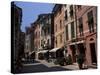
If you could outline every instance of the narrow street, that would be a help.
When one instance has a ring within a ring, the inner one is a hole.
[[[39,3],[34,3],[37,5],[35,6],[40,6],[39,8],[33,9],[35,7],[34,4],[30,3],[21,2],[12,2],[12,15],[14,18],[12,17],[12,26],[14,26],[12,30],[14,37],[12,46],[14,50],[12,50],[14,54],[11,55],[13,60],[12,59],[14,65],[12,65],[16,73],[25,73],[44,72],[63,71],[80,70],[95,69],[93,68],[97,69],[97,43],[96,39],[97,33],[97,23],[96,19],[97,11],[97,7],[93,6],[74,5],[60,4],[50,4],[46,3],[45,5],[43,2],[43,5]],[[24,8],[26,8],[27,8],[27,5],[31,5],[28,7],[32,7],[32,9],[30,9],[30,11]],[[21,4],[26,7],[20,7],[17,3]],[[26,11],[30,13],[30,14],[23,15],[23,13],[26,13]],[[29,23],[28,19],[32,19],[31,23],[30,21]],[[21,24],[26,26],[21,28]],[[23,19],[23,17],[26,17],[26,18],[27,19]],[[34,11],[35,11],[38,13],[34,13]],[[36,19],[33,19],[34,16]],[[30,17],[28,18],[27,18],[29,15]],[[32,11],[33,10],[34,10],[33,13]],[[25,11],[22,10],[27,10]],[[32,16],[31,16],[30,15],[34,15]],[[16,33],[17,35],[14,34]],[[44,8],[45,6],[45,10]]]
[[[50,62],[48,63],[47,61],[43,60],[34,60],[34,62],[24,62],[23,64],[23,68],[19,71],[21,72],[15,72],[18,73],[31,73],[44,72],[49,72],[62,71],[66,71],[79,70],[78,65],[77,63],[73,63],[72,65],[68,65],[64,66],[56,65],[52,62]],[[94,68],[87,68],[90,69],[96,69]],[[85,69],[84,68],[84,70],[85,70]]]
[[[70,69],[64,68],[60,66],[52,66],[51,64],[51,68],[49,65],[48,67],[46,63],[44,63],[44,64],[40,62],[36,61],[33,62],[35,63],[31,63],[23,64],[23,68],[22,68],[20,73],[30,73],[43,72],[48,72],[59,71],[63,71],[72,70]]]

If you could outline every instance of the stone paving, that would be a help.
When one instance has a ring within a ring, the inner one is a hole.
[[[71,64],[73,65],[68,65],[64,66],[56,65],[52,62],[50,62],[48,63],[47,61],[43,60],[36,60],[33,62],[27,62],[23,63],[23,68],[18,72],[16,73],[30,73],[43,72],[51,72],[55,71],[53,72],[58,71],[66,71],[79,70],[78,65],[77,63]],[[92,68],[87,68],[90,69],[94,69]]]
[[[73,65],[68,65],[64,66],[56,65],[52,62],[50,62],[48,63],[47,61],[43,60],[36,60],[43,64],[49,67],[60,66],[60,67],[72,70],[79,70],[78,65],[77,63],[71,64]]]

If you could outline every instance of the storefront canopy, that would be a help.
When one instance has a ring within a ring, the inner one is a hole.
[[[45,53],[49,51],[47,50],[42,50],[37,53]]]
[[[55,48],[49,51],[50,52],[55,52],[61,48]]]
[[[29,56],[30,55],[36,51],[31,51],[33,52],[29,52]]]
[[[79,42],[75,42],[68,45],[73,45],[77,44],[84,43],[84,41],[77,41]]]

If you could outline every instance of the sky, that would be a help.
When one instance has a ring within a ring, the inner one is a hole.
[[[22,16],[23,14],[22,18],[22,22],[21,29],[24,33],[25,32],[25,28],[26,26],[30,26],[32,22],[33,23],[35,20],[36,22],[36,18],[37,19],[39,14],[47,13],[51,13],[54,6],[54,4],[48,3],[43,3],[29,2],[24,2],[18,1],[14,3],[19,7],[22,8]]]

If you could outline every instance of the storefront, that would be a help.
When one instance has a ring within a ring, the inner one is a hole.
[[[29,55],[30,59],[35,59],[35,51],[31,51],[33,52],[29,52]]]
[[[27,56],[25,57],[27,62],[28,60],[29,62],[32,61],[34,61],[35,57],[35,51],[31,51],[33,52],[27,52]]]
[[[47,50],[42,50],[38,52],[38,59],[42,60],[50,58],[49,57],[49,51]]]
[[[77,61],[77,55],[80,54],[84,55],[84,59],[85,57],[85,43],[82,39],[82,41],[80,41],[69,44],[71,52],[73,53],[71,53],[73,62],[74,63],[78,62]]]
[[[50,57],[50,59],[54,59],[52,60],[64,57],[64,50],[60,48],[55,48],[49,51]]]

